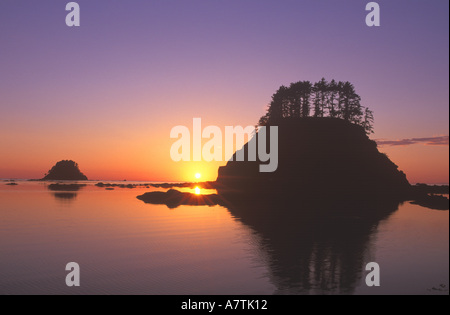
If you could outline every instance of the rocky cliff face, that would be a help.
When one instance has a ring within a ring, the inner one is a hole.
[[[226,166],[220,168],[217,180],[217,185],[221,191],[230,190],[245,192],[251,191],[280,193],[287,190],[303,195],[316,192],[339,193],[387,193],[392,194],[403,193],[411,188],[405,174],[385,155],[379,152],[375,141],[369,139],[362,127],[350,123],[341,119],[325,118],[286,119],[278,128],[278,167],[276,171],[271,173],[261,173],[259,169],[260,161],[247,161],[249,142],[242,149],[245,153],[246,161],[236,161],[236,152]],[[258,134],[251,141],[257,141]]]

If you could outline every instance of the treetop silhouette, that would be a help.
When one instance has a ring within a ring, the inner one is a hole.
[[[356,92],[354,86],[349,81],[344,82],[332,80],[329,82],[323,78],[314,84],[309,81],[302,81],[291,83],[289,87],[281,86],[273,95],[266,114],[259,119],[259,126],[276,125],[282,123],[282,120],[287,118],[326,117],[342,119],[363,127],[367,134],[373,133],[373,125],[374,121],[373,112],[368,108],[361,105],[361,98]]]

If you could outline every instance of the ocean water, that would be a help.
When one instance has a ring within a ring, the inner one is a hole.
[[[19,181],[17,186],[9,186],[0,181],[0,294],[180,294],[184,295],[203,294],[263,295],[280,294],[448,294],[449,278],[449,222],[448,211],[437,211],[404,202],[384,217],[369,224],[358,218],[350,218],[342,229],[337,229],[333,221],[318,224],[290,222],[294,228],[281,233],[279,229],[271,229],[257,222],[253,222],[222,206],[181,206],[171,210],[164,205],[145,204],[135,197],[146,192],[161,189],[140,187],[133,189],[117,188],[113,190],[97,187],[91,182],[79,190],[70,192],[52,191],[48,189],[48,183]],[[368,273],[364,268],[371,261],[380,265],[380,287],[368,287],[364,279]],[[66,287],[66,265],[70,262],[78,263],[81,271],[79,287]]]

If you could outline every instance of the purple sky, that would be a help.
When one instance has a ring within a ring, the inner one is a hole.
[[[192,123],[192,117],[200,117],[212,124],[250,125],[257,122],[273,94],[280,85],[301,80],[317,81],[321,78],[352,81],[364,104],[375,112],[375,138],[392,140],[444,136],[449,134],[449,0],[415,0],[377,1],[381,8],[381,26],[369,28],[365,24],[365,6],[370,1],[300,0],[290,1],[208,0],[159,1],[111,0],[80,0],[81,26],[75,29],[65,26],[65,5],[70,1],[52,0],[39,1],[1,0],[0,5],[0,145],[9,146],[17,132],[40,134],[40,141],[44,142],[52,136],[48,128],[63,128],[67,137],[91,137],[104,131],[103,136],[118,137],[126,131],[155,133],[151,126],[158,127],[165,136],[174,125]],[[23,153],[18,149],[9,151],[9,157]]]

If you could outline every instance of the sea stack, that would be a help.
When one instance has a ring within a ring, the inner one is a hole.
[[[306,117],[308,118],[286,119],[278,123],[278,167],[275,172],[268,173],[260,172],[260,161],[248,161],[248,144],[254,140],[258,146],[257,133],[243,148],[245,161],[236,161],[236,152],[231,160],[224,166],[219,168],[218,177],[216,181],[219,191],[244,193],[255,192],[261,195],[275,193],[282,194],[295,192],[298,197],[318,194],[326,196],[348,194],[356,195],[361,194],[403,195],[410,193],[411,187],[404,173],[384,154],[378,151],[377,143],[369,138],[364,129],[360,126],[341,119]],[[265,148],[271,148],[268,143]]]
[[[52,168],[45,176],[42,180],[88,180],[88,178],[81,172],[77,163],[71,160],[63,160],[56,163]]]

